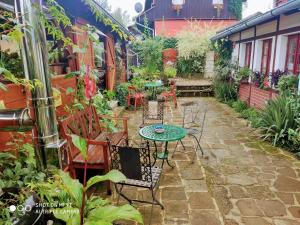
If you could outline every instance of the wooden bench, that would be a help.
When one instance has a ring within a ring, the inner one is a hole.
[[[68,147],[67,158],[68,170],[70,174],[73,178],[77,177],[76,173],[76,169],[83,169],[85,162],[79,150],[73,145],[72,140],[72,135],[77,135],[85,138],[88,145],[88,157],[87,168],[89,169],[104,170],[106,174],[109,170],[109,160],[108,145],[107,138],[114,144],[118,144],[122,139],[128,141],[128,135],[127,118],[121,118],[113,117],[106,115],[98,115],[94,106],[91,105],[81,111],[79,111],[73,115],[59,122],[60,126],[60,130],[62,137],[68,141]],[[122,129],[115,132],[109,132],[107,128],[103,122],[101,122],[105,119],[122,122]],[[107,187],[107,192],[110,193],[111,191],[109,181]]]

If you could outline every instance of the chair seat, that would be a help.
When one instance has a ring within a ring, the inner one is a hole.
[[[89,165],[102,164],[104,163],[103,148],[102,146],[90,145],[88,149],[88,160],[87,162]],[[78,163],[83,164],[85,161],[82,155],[80,153],[74,157],[73,161],[74,163]]]
[[[92,165],[95,164],[103,164],[104,162],[103,150],[103,146],[95,145],[90,145],[88,149],[88,164]],[[109,133],[107,132],[103,132],[94,140],[97,141],[107,141],[107,138],[109,138],[113,144],[119,144],[119,142],[123,139],[125,139],[125,134],[122,132]],[[84,163],[84,161],[83,157],[80,153],[74,157],[73,162],[76,163]]]
[[[143,181],[147,179],[143,176],[143,180],[141,180],[127,179],[126,181],[122,182],[124,184],[143,187],[151,188],[149,187],[154,187],[157,183],[160,177],[162,170],[160,167],[155,166],[151,167],[152,177],[152,183],[147,181]],[[149,167],[142,167],[142,174],[143,174],[145,169],[149,170],[151,168]]]
[[[200,133],[200,131],[201,133],[200,128],[199,129],[195,128],[185,128],[187,133],[187,135],[195,135]]]

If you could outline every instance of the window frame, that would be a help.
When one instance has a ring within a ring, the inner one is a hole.
[[[270,71],[271,52],[272,48],[272,38],[268,39],[263,40],[262,50],[261,61],[261,67],[260,72],[263,73],[264,58],[265,54],[265,46],[266,44],[270,45],[268,47],[268,51],[266,56],[267,56],[266,66],[266,70],[264,75],[268,75]]]
[[[250,68],[252,51],[252,42],[248,42],[247,44],[246,42],[245,51],[245,57],[244,66]]]
[[[286,56],[285,67],[286,71],[291,72],[298,75],[300,72],[299,63],[300,65],[299,57],[300,59],[300,32],[299,34],[295,34],[291,35],[288,36],[288,41],[287,45]],[[294,56],[294,63],[293,68],[294,69],[290,70],[288,68],[289,57],[291,56],[290,51],[291,40],[296,39],[296,48],[293,54]]]

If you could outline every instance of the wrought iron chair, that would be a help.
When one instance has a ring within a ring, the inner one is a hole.
[[[127,103],[127,107],[129,108],[131,104],[131,99],[134,99],[134,110],[135,112],[137,107],[140,103],[141,105],[144,97],[144,94],[143,93],[138,91],[134,86],[129,86],[128,89]]]
[[[123,173],[127,178],[126,182],[114,183],[116,191],[118,194],[118,203],[120,195],[131,204],[134,202],[147,203],[152,204],[151,215],[152,215],[153,205],[159,205],[164,210],[164,206],[155,198],[156,191],[158,190],[160,178],[162,173],[162,169],[160,167],[152,166],[151,161],[151,156],[150,149],[148,141],[145,146],[139,147],[133,147],[127,146],[126,142],[123,142],[123,146],[121,145],[113,145],[109,144],[109,148],[111,160],[111,168],[119,171]],[[152,197],[152,201],[148,201],[137,199],[131,199],[122,192],[124,187],[125,186],[131,186],[148,189],[151,193]]]
[[[148,99],[144,98],[143,103],[142,123],[140,126],[140,128],[141,128],[145,126],[158,123],[159,124],[163,124],[164,122],[164,100],[162,99],[157,99],[157,107],[156,112],[155,114],[151,113],[154,111],[152,110],[150,110],[149,101]]]
[[[203,157],[204,153],[200,143],[202,138],[205,121],[206,120],[207,108],[206,106],[200,105],[194,102],[188,102],[181,105],[184,107],[183,114],[183,118],[182,127],[186,128],[187,133],[187,137],[188,136],[192,137],[195,141],[196,145],[194,148],[195,152],[195,156],[193,158],[192,162],[193,162],[196,156],[198,150],[200,150]],[[172,157],[173,157],[177,149],[178,141],[172,155]],[[181,142],[182,145],[184,150],[186,149],[183,143]]]

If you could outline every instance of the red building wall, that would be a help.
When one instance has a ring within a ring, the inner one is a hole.
[[[188,30],[192,27],[194,26],[198,26],[202,29],[214,30],[216,31],[229,26],[237,22],[236,20],[195,20],[191,21],[187,20],[159,20],[154,22],[156,36],[174,37],[179,33],[184,30]]]

